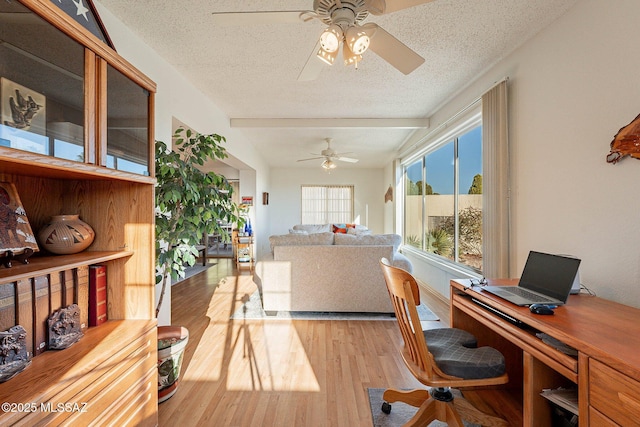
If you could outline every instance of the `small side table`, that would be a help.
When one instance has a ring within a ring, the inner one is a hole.
[[[253,271],[253,264],[254,260],[253,253],[253,236],[237,236],[235,242],[235,251],[236,267],[239,271],[244,268],[249,268],[249,272]]]

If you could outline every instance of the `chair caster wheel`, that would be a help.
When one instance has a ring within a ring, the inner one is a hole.
[[[387,402],[383,402],[382,405],[381,409],[383,413],[388,414],[390,414],[392,408],[391,404]]]

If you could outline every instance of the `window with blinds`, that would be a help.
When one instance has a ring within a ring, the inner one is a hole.
[[[301,188],[301,224],[349,223],[353,222],[354,202],[354,185],[303,185]]]

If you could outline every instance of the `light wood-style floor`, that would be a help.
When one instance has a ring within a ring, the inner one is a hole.
[[[159,405],[159,426],[265,426],[344,426],[372,426],[367,389],[388,387],[411,388],[421,387],[405,367],[399,352],[401,337],[395,320],[375,321],[231,320],[230,316],[256,289],[249,271],[236,272],[232,259],[213,259],[218,264],[172,287],[172,324],[188,327],[190,340],[185,353],[179,389],[173,397]],[[426,295],[423,300],[442,320],[428,323],[430,328],[448,326],[448,308],[446,303]],[[475,402],[474,398],[465,391],[465,396]],[[485,400],[494,398],[483,394]]]

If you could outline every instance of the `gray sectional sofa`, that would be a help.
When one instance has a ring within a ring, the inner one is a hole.
[[[270,237],[272,253],[270,257],[260,260],[256,265],[254,278],[261,291],[264,310],[268,313],[282,311],[361,312],[372,312],[389,313],[393,311],[380,266],[378,261],[384,256],[394,264],[411,272],[411,262],[398,251],[401,241],[401,236],[393,234],[377,235],[367,234],[361,228],[358,233],[345,234],[328,231],[316,233],[299,233],[300,229],[290,234]]]

